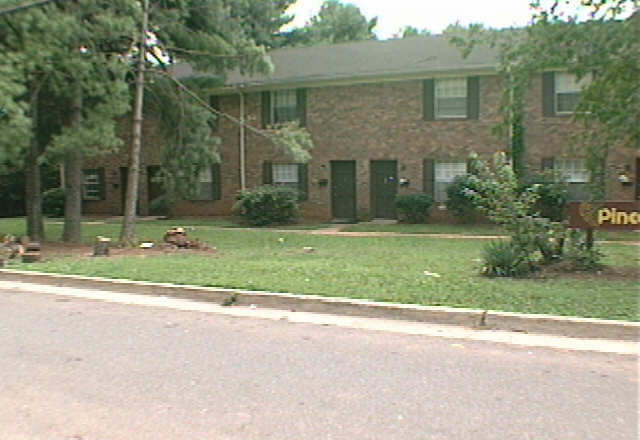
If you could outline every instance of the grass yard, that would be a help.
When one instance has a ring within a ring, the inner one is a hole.
[[[216,253],[208,254],[180,251],[150,257],[126,256],[94,259],[72,254],[34,265],[14,264],[14,268],[53,272],[173,283],[373,299],[383,301],[476,308],[517,312],[540,313],[639,321],[637,279],[640,247],[620,244],[605,244],[601,246],[607,255],[605,263],[611,268],[600,275],[564,275],[552,274],[530,279],[490,279],[479,275],[482,246],[487,241],[468,239],[393,237],[349,237],[321,236],[264,230],[218,229],[202,223],[187,233],[216,247]],[[141,222],[137,224],[138,238],[160,242],[165,230],[177,222]],[[83,225],[84,235],[89,244],[97,234],[117,238],[119,224],[91,223]],[[0,233],[24,234],[24,220],[0,220]],[[48,237],[59,237],[63,225],[47,223]],[[307,254],[302,248],[311,246],[316,250]]]

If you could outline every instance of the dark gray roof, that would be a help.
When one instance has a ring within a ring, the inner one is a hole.
[[[347,80],[355,81],[381,77],[387,78],[461,71],[494,70],[497,64],[495,52],[486,47],[476,47],[469,57],[463,58],[459,49],[449,43],[447,38],[442,36],[420,36],[411,38],[377,41],[373,40],[320,46],[277,49],[269,52],[275,71],[270,75],[243,75],[238,72],[232,72],[228,75],[226,83],[228,87],[261,87]],[[174,72],[179,76],[191,76],[193,72],[190,66],[183,65],[174,67]]]

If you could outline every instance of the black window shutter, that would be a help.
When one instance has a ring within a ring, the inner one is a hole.
[[[542,159],[541,167],[542,171],[551,170],[555,169],[554,168],[554,158],[552,157],[548,157]]]
[[[302,127],[306,126],[307,108],[307,89],[297,89],[297,108],[299,124]]]
[[[479,119],[480,107],[480,81],[479,77],[476,76],[467,78],[467,119]]]
[[[423,192],[434,198],[435,192],[435,160],[431,159],[423,159]]]
[[[216,163],[211,166],[212,184],[212,200],[221,200],[221,174],[220,163]]]
[[[543,116],[548,117],[555,115],[555,72],[544,72],[542,75],[542,94]]]
[[[433,79],[427,79],[423,81],[423,120],[435,120],[435,105],[435,83]]]
[[[272,124],[271,117],[271,92],[267,91],[261,93],[262,120],[263,129]]]
[[[272,163],[270,162],[264,162],[263,165],[263,184],[271,184],[273,183],[272,170]]]
[[[306,201],[308,198],[308,168],[307,164],[298,164],[298,185],[299,197],[299,201]]]
[[[105,171],[104,167],[100,167],[97,171],[98,172],[99,186],[99,194],[100,200],[106,200],[106,190]]]

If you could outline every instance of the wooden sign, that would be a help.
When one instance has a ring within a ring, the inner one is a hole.
[[[569,223],[571,227],[585,229],[626,230],[640,230],[640,202],[612,201],[604,202],[569,202]]]

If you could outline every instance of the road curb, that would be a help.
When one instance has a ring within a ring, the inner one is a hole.
[[[190,286],[117,279],[112,279],[4,269],[0,269],[1,279],[68,287],[84,288],[161,296],[179,297],[223,304],[261,307],[306,312],[402,320],[479,328],[554,335],[581,338],[638,341],[640,334],[640,323],[632,322],[548,315],[526,314],[433,306],[425,306],[406,304],[386,303],[338,297],[331,297],[208,287]]]

